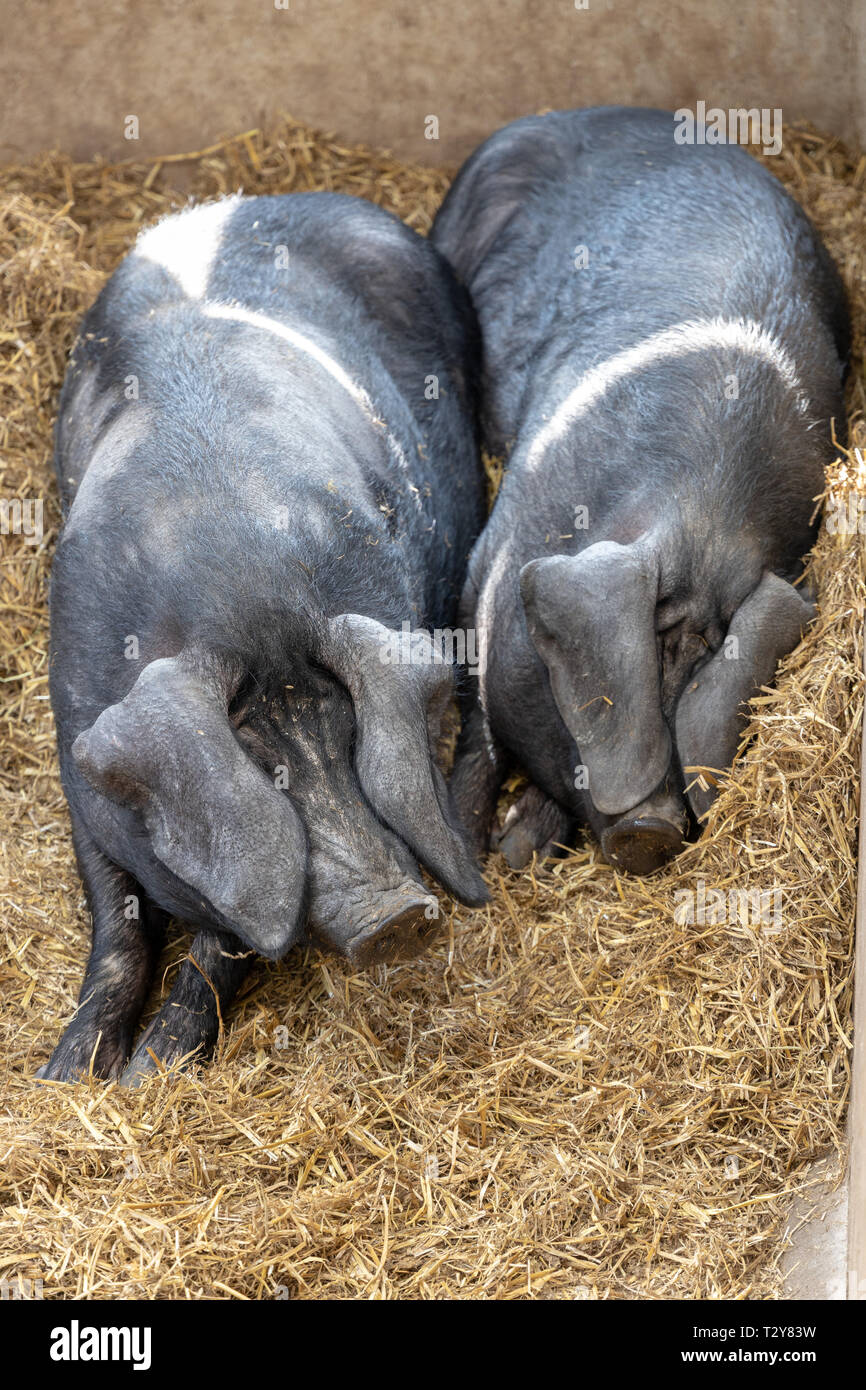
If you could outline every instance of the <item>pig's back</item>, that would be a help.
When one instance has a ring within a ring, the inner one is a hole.
[[[124,584],[147,597],[158,574],[186,571],[258,574],[265,589],[278,573],[318,572],[336,589],[354,572],[348,555],[377,556],[374,580],[408,596],[399,600],[438,621],[459,589],[465,558],[482,521],[483,491],[472,413],[472,307],[440,256],[395,219],[368,203],[335,195],[292,195],[280,198],[229,199],[190,210],[147,230],[110,280],[82,324],[65,381],[56,432],[55,462],[67,517],[55,567],[55,592],[75,583],[76,567],[109,532],[126,559]],[[443,379],[439,399],[425,399],[425,377],[432,372]]]
[[[207,489],[231,493],[251,473],[253,490],[265,471],[285,494],[347,484],[366,492],[371,517],[381,522],[381,484],[408,516],[418,514],[423,547],[433,516],[453,511],[451,538],[462,553],[482,521],[483,493],[474,440],[475,320],[468,297],[438,253],[391,215],[357,198],[316,194],[247,199],[232,197],[175,215],[143,233],[85,318],[64,388],[57,434],[57,464],[63,499],[68,509],[109,433],[129,450],[159,431],[164,445],[157,453],[140,448],[133,460],[139,494],[155,472],[161,491],[193,501]],[[114,490],[124,485],[113,459],[108,468]],[[436,376],[439,396],[425,393],[425,382]]]
[[[845,308],[838,276],[806,217],[774,177],[737,146],[678,145],[673,114],[655,110],[602,108],[527,118],[499,131],[464,165],[437,219],[432,237],[472,292],[482,325],[489,412],[495,432],[510,438],[543,384],[565,361],[576,375],[677,323],[719,319],[758,321],[770,334],[796,338],[806,376],[813,356],[823,371],[828,352],[845,355]]]
[[[81,386],[81,373],[98,380],[85,391],[90,419],[95,395],[100,399],[99,417],[122,407],[128,396],[111,389],[124,382],[181,430],[192,420],[221,434],[237,420],[239,400],[250,406],[260,427],[267,428],[267,401],[274,419],[291,423],[298,414],[307,419],[303,436],[312,444],[317,422],[346,431],[357,430],[359,412],[386,424],[403,448],[423,462],[426,432],[459,432],[474,403],[475,320],[468,300],[439,254],[395,218],[357,198],[316,194],[246,199],[234,197],[187,210],[145,231],[86,317],[74,352],[64,406]],[[438,409],[425,398],[425,379],[433,373],[446,378]]]

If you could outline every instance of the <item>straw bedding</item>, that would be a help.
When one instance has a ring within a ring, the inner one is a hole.
[[[353,977],[336,960],[311,952],[256,969],[207,1070],[156,1079],[135,1094],[93,1081],[70,1088],[32,1080],[73,1010],[87,951],[87,925],[56,768],[47,684],[46,578],[59,516],[50,465],[52,414],[77,319],[141,226],[189,196],[331,188],[373,198],[425,232],[447,184],[447,172],[402,165],[387,155],[342,146],[287,120],[266,134],[255,130],[188,159],[111,167],[50,155],[0,173],[0,497],[44,498],[44,542],[2,537],[0,848],[0,1278],[39,1280],[50,1298],[774,1298],[785,1211],[817,1158],[843,1152],[848,1069],[859,742],[863,697],[857,657],[865,603],[860,538],[823,532],[814,559],[822,616],[754,710],[750,742],[702,840],[667,871],[644,881],[618,877],[589,842],[567,859],[517,875],[491,859],[492,906],[481,911],[455,910],[441,939],[420,962]],[[866,160],[809,131],[789,131],[782,156],[768,163],[807,207],[843,269],[853,300],[857,352],[849,395],[853,443],[864,442],[862,360],[866,303]],[[725,921],[677,922],[678,891],[778,890],[773,921],[756,924],[728,905]],[[828,480],[837,497],[866,487],[866,469],[843,451]],[[167,949],[157,993],[168,988],[190,938],[179,931]]]

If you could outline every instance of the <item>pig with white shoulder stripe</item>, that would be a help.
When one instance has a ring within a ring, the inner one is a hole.
[[[458,899],[478,905],[487,893],[435,757],[439,721],[452,689],[453,668],[434,651],[428,629],[452,624],[468,554],[484,517],[484,487],[474,421],[477,328],[469,300],[438,252],[394,217],[362,200],[328,193],[231,199],[187,210],[145,231],[86,316],[67,373],[56,432],[56,463],[65,517],[53,568],[51,602],[51,691],[75,850],[93,916],[93,945],[77,1012],[41,1075],[60,1081],[88,1072],[135,1082],[157,1067],[207,1052],[256,951],[275,959],[299,942],[317,940],[360,966],[414,954],[426,943],[441,917],[437,897],[421,879],[421,864]],[[199,931],[164,1006],[129,1057],[168,913]],[[392,660],[394,647],[409,646],[409,660]]]
[[[844,435],[842,382],[848,347],[848,315],[838,274],[808,220],[775,178],[739,147],[676,142],[674,116],[661,110],[601,108],[521,119],[492,136],[463,166],[438,215],[432,236],[474,298],[483,338],[482,406],[486,446],[508,460],[491,519],[472,552],[459,622],[476,628],[481,665],[477,698],[467,710],[452,783],[458,808],[480,851],[487,845],[504,770],[514,760],[531,780],[494,839],[515,868],[568,842],[578,822],[591,824],[611,862],[639,874],[659,867],[696,832],[739,745],[746,701],[772,678],[779,659],[796,645],[816,609],[798,584],[816,531],[816,503],[836,437]]]

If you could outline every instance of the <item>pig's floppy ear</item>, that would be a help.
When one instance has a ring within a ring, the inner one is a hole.
[[[659,568],[653,550],[638,543],[627,546],[600,541],[575,556],[554,556],[529,562],[520,571],[520,590],[531,640],[548,670],[553,698],[587,770],[589,791],[596,808],[604,814],[618,815],[639,804],[657,787],[668,769],[671,749],[670,736],[662,714],[655,623]]]
[[[817,611],[813,604],[804,600],[792,585],[771,572],[766,572],[757,587],[733,614],[724,644],[690,681],[678,703],[675,724],[677,749],[684,772],[688,798],[695,816],[705,815],[717,793],[715,785],[704,789],[691,769],[708,768],[723,771],[731,766],[748,717],[740,706],[771,680],[779,659],[795,647]]]
[[[404,840],[422,864],[459,900],[475,907],[488,900],[488,892],[460,827],[445,780],[436,763],[431,744],[436,735],[438,719],[453,688],[452,666],[439,658],[427,633],[401,634],[366,616],[343,614],[329,620],[327,638],[321,654],[322,663],[344,683],[352,696],[357,728],[355,767],[362,789],[379,818]]]
[[[76,766],[94,789],[141,812],[155,856],[178,878],[202,895],[246,942],[265,955],[278,958],[297,938],[304,887],[307,849],[303,824],[289,801],[247,755],[234,736],[227,714],[227,692],[217,673],[192,667],[184,656],[151,661],[124,700],[107,708],[75,741],[71,751]]]

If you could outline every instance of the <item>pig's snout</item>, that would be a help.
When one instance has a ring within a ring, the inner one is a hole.
[[[345,958],[358,970],[379,964],[412,959],[423,951],[437,932],[441,916],[437,898],[426,892],[420,884],[409,883],[361,904],[347,905],[337,918],[313,928],[317,941]]]
[[[370,928],[365,928],[348,942],[346,952],[347,957],[356,968],[363,969],[372,965],[412,959],[423,951],[438,927],[438,905],[435,898],[420,898],[400,905]]]
[[[682,849],[686,825],[686,812],[681,797],[664,787],[604,830],[601,835],[602,849],[607,860],[619,868],[637,875],[646,875],[660,868]]]

